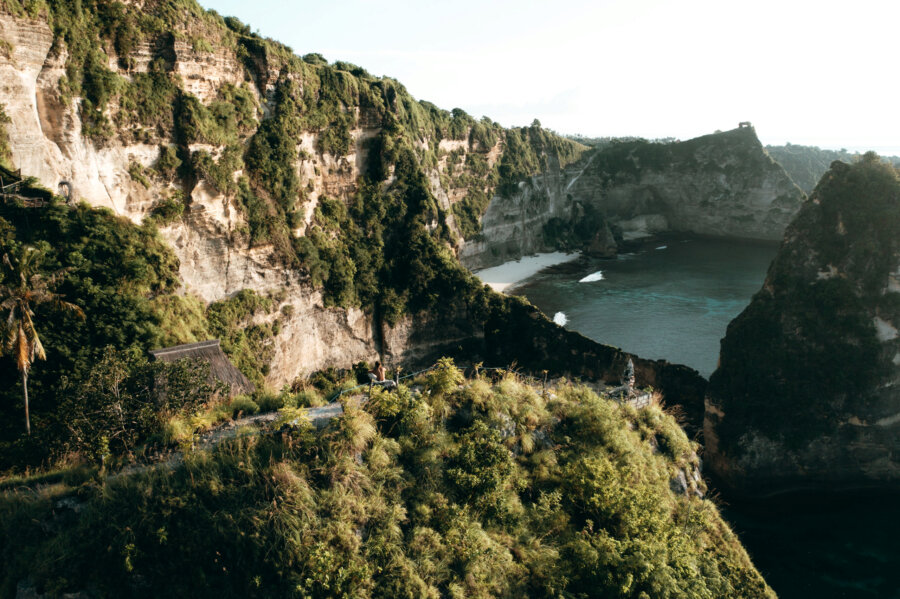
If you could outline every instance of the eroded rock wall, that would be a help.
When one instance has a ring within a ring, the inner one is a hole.
[[[287,267],[272,245],[250,245],[246,215],[233,193],[224,193],[199,173],[186,180],[169,180],[153,171],[163,147],[179,147],[180,157],[204,151],[216,161],[227,147],[197,142],[186,146],[173,133],[162,128],[137,130],[117,117],[119,108],[113,101],[104,111],[115,131],[111,138],[99,141],[84,134],[77,97],[64,99],[60,83],[66,72],[68,53],[64,40],[55,37],[45,19],[9,14],[0,9],[0,102],[12,120],[7,126],[13,165],[55,192],[62,181],[68,182],[76,200],[109,210],[140,224],[161,201],[186,199],[184,216],[160,226],[160,233],[177,255],[184,291],[208,303],[226,299],[245,289],[282,298],[262,320],[280,320],[267,380],[274,388],[319,368],[383,356],[387,361],[402,362],[425,358],[447,345],[471,337],[474,331],[462,318],[443,318],[438,328],[427,316],[407,317],[391,328],[359,309],[326,307],[322,296],[298,270]],[[150,70],[153,62],[161,63],[184,93],[210,106],[224,85],[247,88],[254,98],[258,122],[270,117],[274,81],[285,74],[263,53],[242,60],[232,44],[216,43],[219,33],[194,17],[186,17],[184,36],[165,33],[142,39],[129,56],[117,56],[113,44],[103,44],[109,70],[126,82]],[[302,237],[311,224],[320,199],[326,196],[347,202],[358,192],[361,173],[366,169],[368,143],[380,132],[381,121],[357,105],[354,110],[350,149],[343,155],[332,155],[319,149],[319,132],[305,131],[296,139],[297,160],[293,166],[302,191],[300,203],[301,216],[292,234]],[[420,139],[422,149],[435,148],[438,160],[426,168],[432,191],[453,230],[452,204],[464,198],[468,190],[447,174],[464,175],[467,153],[477,152],[492,169],[502,155],[502,139],[484,148],[466,139]],[[146,9],[142,0],[127,2],[136,10]],[[290,304],[289,317],[280,311]],[[186,38],[209,42],[191,44]],[[242,170],[231,174],[236,181]]]
[[[459,255],[469,268],[487,267],[534,252],[555,249],[545,240],[544,227],[552,218],[579,219],[579,210],[592,209],[610,226],[619,230],[626,240],[664,232],[685,232],[724,237],[774,240],[781,239],[785,228],[806,196],[766,153],[751,126],[681,142],[669,143],[629,142],[594,151],[564,172],[557,167],[521,186],[519,192],[509,197],[494,196],[482,221],[482,237],[467,242]]]
[[[593,154],[587,153],[580,160],[563,169],[555,157],[549,155],[547,171],[519,183],[517,191],[509,194],[494,194],[481,220],[482,233],[476,237],[465,241],[460,248],[459,257],[463,264],[473,270],[490,267],[534,253],[556,249],[544,236],[544,226],[552,219],[568,220],[579,210],[578,201],[570,191],[577,182],[583,190],[591,189],[591,181],[582,182],[586,168],[590,165]]]

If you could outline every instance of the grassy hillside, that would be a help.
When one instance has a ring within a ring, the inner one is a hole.
[[[263,597],[769,597],[771,593],[710,501],[673,491],[671,480],[697,463],[695,448],[672,419],[655,406],[636,411],[567,384],[542,391],[508,375],[498,380],[466,379],[448,361],[409,389],[377,394],[359,409],[347,404],[347,414],[319,432],[306,426],[225,443],[212,452],[189,453],[182,466],[108,480],[69,480],[37,491],[5,492],[0,496],[0,553],[5,564],[0,584],[6,596],[22,581],[52,595],[84,589],[96,597],[156,597],[162,589],[174,597],[240,596]]]

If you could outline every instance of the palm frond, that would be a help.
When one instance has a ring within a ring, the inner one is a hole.
[[[34,334],[31,340],[32,344],[32,362],[36,358],[42,360],[46,360],[46,354],[42,344],[36,332]]]
[[[17,334],[17,321],[14,317],[15,311],[11,310],[5,327],[6,331],[5,347],[10,350],[14,344]]]
[[[14,348],[16,363],[18,370],[27,372],[30,362],[30,349],[27,337],[23,328],[19,325]]]
[[[85,319],[85,314],[81,307],[73,303],[68,302],[60,299],[61,295],[56,300],[57,308],[63,310],[71,312],[81,319]]]

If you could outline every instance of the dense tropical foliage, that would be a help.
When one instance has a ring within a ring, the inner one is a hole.
[[[366,405],[345,404],[345,415],[318,432],[307,425],[224,443],[212,452],[194,451],[177,470],[160,469],[114,480],[80,483],[75,475],[52,491],[0,495],[0,555],[7,565],[0,583],[5,593],[26,573],[38,591],[55,594],[89,588],[94,596],[157,597],[161,589],[174,596],[325,597],[773,597],[711,501],[672,490],[671,479],[697,465],[695,450],[673,419],[654,406],[635,411],[568,383],[542,391],[512,376],[465,380],[447,361],[413,387],[375,394]],[[55,507],[63,499],[80,517]],[[49,536],[42,522],[55,521]]]

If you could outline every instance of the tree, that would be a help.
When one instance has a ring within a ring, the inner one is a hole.
[[[77,305],[64,301],[60,295],[50,291],[68,269],[62,269],[46,276],[37,272],[44,257],[44,253],[34,247],[23,246],[16,256],[7,253],[2,256],[3,276],[0,286],[0,330],[0,355],[5,352],[14,359],[22,378],[25,407],[26,432],[30,435],[29,399],[27,386],[29,369],[36,359],[47,359],[33,320],[33,306],[49,304],[58,309],[69,311],[84,319],[84,312]]]

